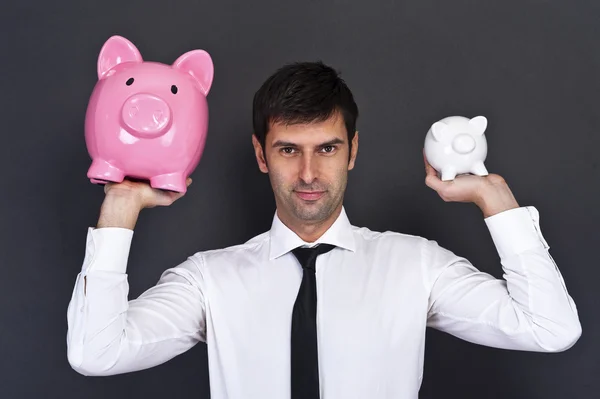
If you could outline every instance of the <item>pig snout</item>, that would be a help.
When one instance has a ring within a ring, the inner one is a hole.
[[[150,94],[135,94],[126,100],[122,109],[122,118],[126,128],[134,135],[147,138],[157,137],[167,132],[170,125],[171,117],[171,111],[168,104],[164,100],[157,96]]]
[[[452,143],[452,147],[454,151],[460,154],[467,154],[473,151],[476,147],[476,143],[474,139],[471,135],[467,134],[459,134],[453,139]]]

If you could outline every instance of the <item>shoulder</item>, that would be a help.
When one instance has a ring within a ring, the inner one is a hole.
[[[374,246],[413,247],[411,248],[419,247],[426,245],[429,240],[421,236],[388,230],[386,231],[379,231],[373,230],[367,227],[362,227],[352,226],[354,235],[358,242],[364,243],[364,245]]]
[[[409,256],[414,259],[418,259],[422,265],[441,264],[446,264],[451,263],[460,258],[452,251],[442,246],[435,240],[418,235],[392,231],[377,231],[364,227],[359,227],[353,226],[353,231],[358,245],[362,245],[364,249],[388,252],[397,254],[400,253],[405,257]]]
[[[228,263],[235,259],[243,259],[258,255],[264,250],[268,250],[269,235],[268,231],[255,236],[243,243],[222,248],[199,251],[190,256],[191,259],[197,263],[200,268],[209,262],[214,263]]]
[[[433,283],[443,271],[454,265],[460,264],[468,267],[472,267],[467,259],[457,255],[449,249],[442,246],[436,240],[422,236],[391,231],[379,232],[363,227],[354,229],[357,244],[367,253],[376,253],[386,259],[393,259],[401,261],[394,264],[408,264],[417,268],[412,270],[419,270],[424,286],[428,292]]]

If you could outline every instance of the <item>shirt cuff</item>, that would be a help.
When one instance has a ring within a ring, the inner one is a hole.
[[[133,230],[124,228],[113,227],[95,228],[89,227],[88,230],[86,244],[86,252],[82,269],[83,272],[96,271],[105,271],[121,273],[126,273],[127,264],[133,235]]]
[[[548,249],[549,247],[541,232],[539,221],[539,213],[535,207],[531,206],[526,206],[504,211],[484,219],[499,255],[503,259],[523,252],[527,250],[541,247]]]

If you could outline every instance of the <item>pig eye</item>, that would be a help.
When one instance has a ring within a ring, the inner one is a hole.
[[[130,78],[126,81],[126,85],[129,86],[133,84],[134,80],[134,78]]]
[[[172,85],[171,87],[171,91],[173,94],[177,94],[178,90],[177,86],[176,85]]]

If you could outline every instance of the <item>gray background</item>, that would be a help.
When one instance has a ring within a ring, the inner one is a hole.
[[[72,371],[66,359],[66,309],[84,254],[86,229],[96,223],[104,192],[85,178],[90,163],[83,136],[84,112],[96,78],[96,58],[108,36],[119,33],[135,43],[145,59],[171,63],[184,52],[199,47],[211,53],[217,71],[209,99],[211,124],[206,150],[188,194],[171,207],[143,211],[137,227],[129,265],[130,296],[135,297],[156,282],[161,272],[196,251],[236,244],[268,229],[275,209],[268,178],[257,170],[251,146],[251,100],[256,89],[274,69],[289,61],[320,59],[341,70],[360,107],[360,148],[357,166],[351,175],[345,204],[353,224],[425,236],[470,259],[477,267],[501,278],[500,263],[480,213],[474,204],[446,203],[425,186],[421,150],[426,131],[433,122],[448,115],[487,116],[489,153],[485,166],[506,178],[521,205],[534,205],[540,211],[542,229],[579,309],[584,334],[574,348],[558,355],[503,351],[470,344],[436,331],[428,331],[422,398],[598,398],[600,364],[599,319],[595,299],[600,274],[598,260],[600,124],[598,108],[600,54],[598,1],[379,1],[173,1],[119,1],[85,2],[70,0],[59,2],[5,2],[0,11],[2,140],[0,162],[3,179],[1,199],[0,304],[0,398],[209,398],[206,350],[203,344],[155,369],[112,377],[86,378]]]

